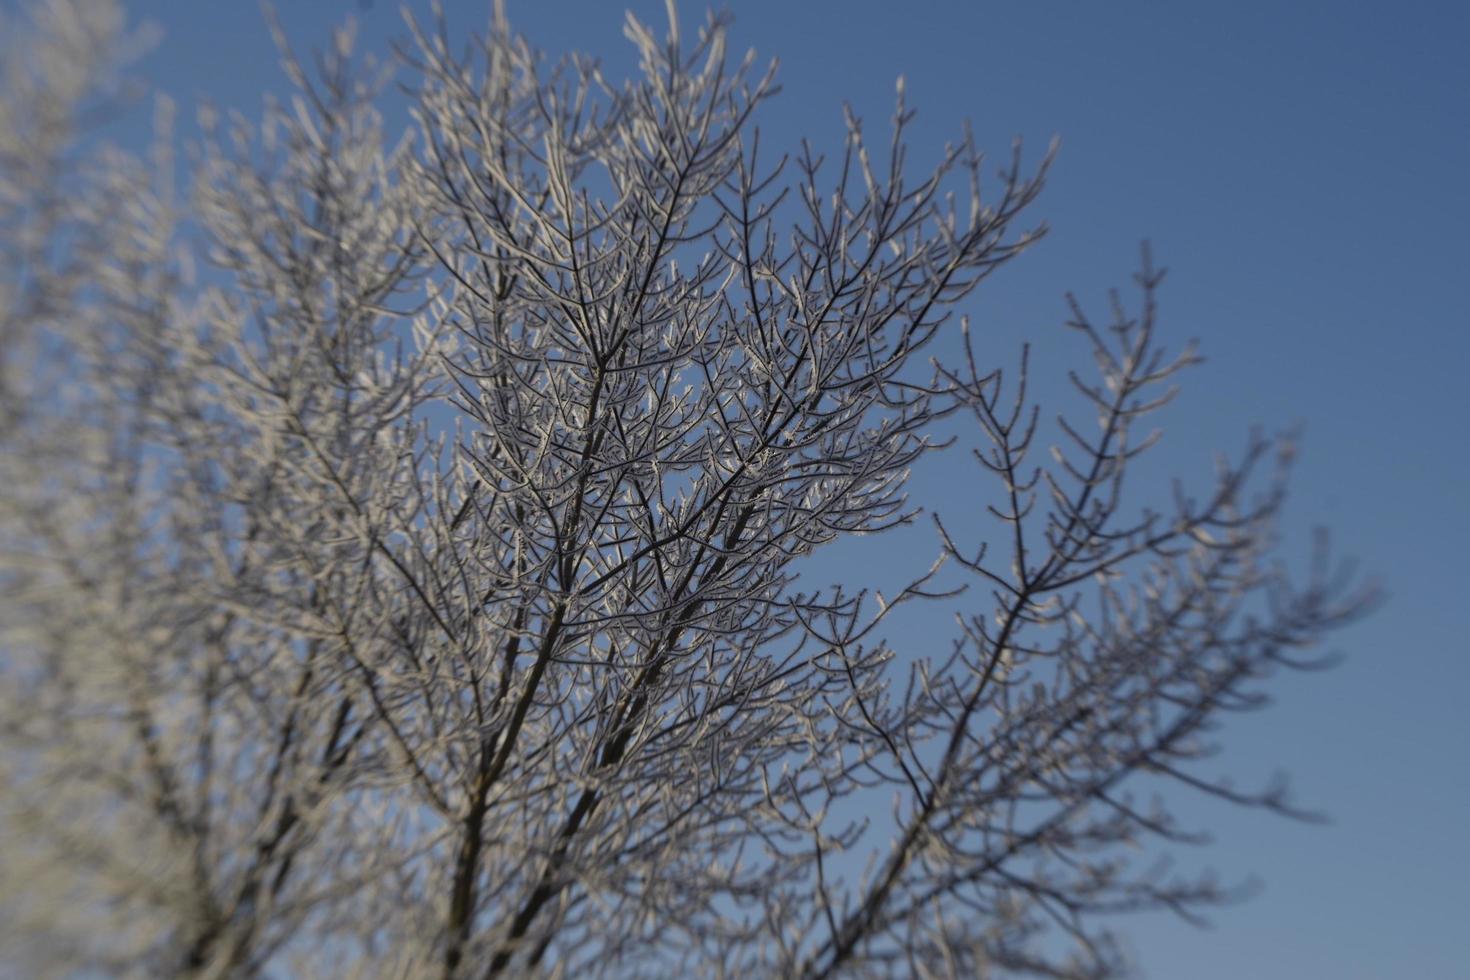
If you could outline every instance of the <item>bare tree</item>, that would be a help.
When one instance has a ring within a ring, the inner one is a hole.
[[[388,141],[376,101],[391,72],[354,58],[347,28],[307,71],[279,38],[295,96],[254,123],[208,114],[188,179],[174,180],[165,124],[149,162],[93,147],[82,124],[110,82],[123,20],[106,0],[52,0],[7,56],[3,106],[3,567],[3,920],[9,955],[38,973],[93,969],[119,975],[546,976],[1113,976],[1125,967],[1098,915],[1159,906],[1190,913],[1223,893],[1136,863],[1139,840],[1189,840],[1165,809],[1134,800],[1151,779],[1289,812],[1281,790],[1245,793],[1197,775],[1222,714],[1262,703],[1262,682],[1369,601],[1325,560],[1298,586],[1271,561],[1289,446],[1259,437],[1201,493],[1152,510],[1124,499],[1124,472],[1157,438],[1140,432],[1195,355],[1163,352],[1154,307],[1161,275],[1144,258],[1138,308],[1097,326],[1077,307],[1071,325],[1096,361],[1096,379],[1071,378],[1101,428],[1061,418],[1052,460],[1032,462],[1041,412],[1026,396],[1026,358],[1004,385],[951,314],[972,289],[1041,234],[1019,222],[1040,191],[1049,156],[1028,172],[1018,147],[992,187],[969,137],[945,149],[931,172],[908,175],[902,85],[890,135],[874,145],[851,114],[840,151],[770,158],[753,123],[774,76],[727,57],[725,21],[661,37],[629,17],[642,74],[616,85],[584,58],[547,63],[497,17],[463,56],[442,21],[416,22],[395,66],[412,81],[412,133]],[[938,562],[895,597],[797,586],[803,559],[828,542],[910,523],[909,466],[940,448],[944,418],[968,420],[998,533],[988,548],[961,545],[937,518]],[[943,594],[969,610],[944,653],[880,639],[889,611]],[[943,330],[965,333],[958,364],[919,354]],[[978,586],[960,596],[943,563]]]

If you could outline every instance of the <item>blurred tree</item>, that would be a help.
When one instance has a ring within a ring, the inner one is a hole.
[[[388,141],[375,103],[388,72],[354,62],[347,28],[309,71],[285,54],[296,96],[252,123],[210,117],[187,179],[174,179],[166,117],[150,160],[92,147],[86,120],[116,96],[124,18],[108,0],[53,0],[8,33],[0,123],[3,658],[0,662],[5,956],[38,974],[376,976],[612,975],[827,976],[1113,975],[1124,965],[1094,913],[1213,902],[1220,891],[1134,865],[1140,838],[1186,839],[1167,812],[1134,802],[1131,781],[1152,774],[1250,805],[1286,808],[1280,791],[1244,794],[1191,773],[1221,712],[1258,703],[1260,682],[1368,601],[1324,565],[1300,588],[1265,561],[1282,498],[1284,447],[1258,438],[1197,500],[1179,492],[1168,511],[1124,508],[1124,472],[1154,441],[1138,430],[1195,355],[1166,356],[1155,333],[1158,273],[1144,260],[1139,312],[1071,322],[1096,359],[1096,380],[1073,379],[1100,428],[1060,423],[1066,441],[1043,466],[1030,462],[1038,416],[1024,385],[967,358],[927,369],[915,359],[971,289],[1040,234],[1014,228],[1043,183],[1015,154],[991,190],[969,138],[947,148],[932,173],[908,176],[902,87],[890,137],[876,150],[853,117],[839,154],[767,161],[752,122],[773,78],[726,58],[724,21],[661,37],[629,18],[643,73],[617,86],[579,57],[549,65],[497,17],[462,59],[443,25],[419,26],[396,66],[413,80],[413,133]],[[1003,559],[957,544],[940,524],[941,552],[991,593],[940,656],[875,640],[887,612],[936,588],[933,569],[894,598],[795,590],[796,562],[829,541],[909,523],[908,467],[938,445],[935,422],[956,412],[972,420]],[[890,805],[891,815],[852,824],[833,809]],[[184,244],[204,238],[208,273],[196,276]]]

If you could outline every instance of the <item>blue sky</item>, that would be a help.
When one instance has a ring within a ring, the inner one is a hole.
[[[1465,641],[1470,456],[1466,450],[1470,321],[1461,287],[1470,255],[1470,7],[1461,3],[1263,2],[968,2],[839,0],[736,1],[733,45],[780,58],[783,92],[762,114],[763,145],[839,147],[844,100],[875,127],[888,119],[897,75],[921,114],[912,133],[916,160],[926,159],[969,118],[981,145],[999,156],[1019,134],[1037,155],[1055,134],[1063,148],[1037,211],[1053,228],[1048,238],[967,302],[983,351],[1008,364],[1023,337],[1035,343],[1039,370],[1081,361],[1061,324],[1066,290],[1098,310],[1109,286],[1126,285],[1145,237],[1171,273],[1162,295],[1166,337],[1199,339],[1206,357],[1167,419],[1161,471],[1205,477],[1211,450],[1239,448],[1250,425],[1304,426],[1305,440],[1288,514],[1293,527],[1332,526],[1338,547],[1386,584],[1390,598],[1375,615],[1334,638],[1346,662],[1330,673],[1283,678],[1275,708],[1231,721],[1218,771],[1263,778],[1279,768],[1292,774],[1299,799],[1333,816],[1325,829],[1191,801],[1182,806],[1216,831],[1217,844],[1180,857],[1233,879],[1259,875],[1265,887],[1251,902],[1218,911],[1206,933],[1155,915],[1122,922],[1146,974],[1158,978],[1449,977],[1470,975],[1461,936],[1470,898],[1469,646]],[[261,14],[246,0],[190,4],[153,0],[131,6],[165,33],[142,70],[186,106],[201,97],[254,113],[264,90],[283,86]],[[511,20],[544,50],[597,52],[617,72],[630,65],[618,2],[509,0]],[[402,26],[394,3],[318,0],[280,5],[288,33],[306,48],[343,16],[356,15],[370,48]],[[946,486],[940,509],[961,506],[962,470],[920,471],[919,488]],[[453,24],[480,26],[488,3],[446,0]],[[933,541],[907,536],[891,549],[918,562]],[[632,4],[644,21],[662,23],[662,2]],[[680,3],[686,22],[701,19],[702,4]]]

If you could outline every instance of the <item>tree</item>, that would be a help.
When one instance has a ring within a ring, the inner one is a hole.
[[[1002,378],[950,318],[968,294],[1042,233],[1019,229],[1051,157],[1027,171],[1018,147],[992,189],[968,136],[919,179],[907,175],[903,85],[889,138],[872,147],[853,115],[838,154],[770,159],[752,122],[774,79],[726,56],[726,22],[661,37],[629,17],[642,74],[618,86],[583,58],[548,64],[497,17],[463,57],[441,21],[412,28],[396,66],[411,79],[412,132],[389,140],[377,105],[390,71],[355,61],[347,28],[308,72],[279,38],[295,98],[252,123],[201,114],[206,136],[177,195],[165,119],[148,163],[88,138],[87,116],[114,99],[123,20],[107,0],[51,0],[5,58],[3,280],[3,801],[9,835],[0,903],[9,954],[32,969],[158,976],[644,976],[1114,975],[1125,967],[1099,915],[1162,905],[1188,913],[1226,893],[1137,862],[1136,841],[1190,839],[1165,810],[1134,799],[1153,780],[1290,813],[1283,791],[1241,792],[1197,775],[1221,716],[1263,702],[1262,683],[1370,601],[1322,556],[1301,585],[1271,562],[1290,444],[1259,437],[1197,497],[1179,490],[1167,511],[1125,501],[1124,473],[1156,440],[1140,431],[1196,355],[1164,353],[1154,304],[1162,273],[1144,259],[1137,309],[1097,325],[1075,304],[1070,325],[1095,358],[1096,380],[1072,379],[1101,424],[1095,435],[1063,415],[1052,461],[1032,462],[1041,411],[1026,397],[1027,361]],[[996,494],[976,500],[997,522],[991,547],[960,544],[937,518],[939,562],[892,599],[797,580],[806,556],[834,540],[910,524],[909,466],[944,447],[944,420],[964,419]],[[882,639],[889,612],[944,594],[967,605],[952,646],[940,653]],[[958,328],[965,357],[922,363],[931,338]],[[942,563],[976,586],[958,596]]]

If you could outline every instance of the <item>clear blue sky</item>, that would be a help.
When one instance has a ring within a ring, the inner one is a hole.
[[[1019,134],[1038,152],[1055,133],[1063,149],[1039,209],[1053,233],[970,302],[984,350],[1009,360],[1022,336],[1034,341],[1042,368],[1078,353],[1060,327],[1066,289],[1097,306],[1109,285],[1126,284],[1144,237],[1171,273],[1162,298],[1167,334],[1200,338],[1207,358],[1166,423],[1168,469],[1205,477],[1209,449],[1238,447],[1250,424],[1306,426],[1290,517],[1294,526],[1331,525],[1337,544],[1385,582],[1391,597],[1376,615],[1335,638],[1347,662],[1331,673],[1285,679],[1269,712],[1232,720],[1220,769],[1248,777],[1290,771],[1301,801],[1330,812],[1334,824],[1320,829],[1201,803],[1186,806],[1216,831],[1217,843],[1182,859],[1266,883],[1253,901],[1217,912],[1207,933],[1157,915],[1121,922],[1147,975],[1158,978],[1470,978],[1464,919],[1470,908],[1470,648],[1465,641],[1470,537],[1469,318],[1463,287],[1470,279],[1470,5],[1462,2],[1023,2],[895,0],[744,0],[735,3],[734,46],[781,58],[783,92],[760,119],[771,146],[808,135],[820,146],[837,148],[844,99],[875,127],[887,119],[898,74],[921,114],[913,136],[921,160],[971,118],[981,145],[1000,155]],[[131,8],[166,32],[144,71],[187,106],[197,97],[255,112],[263,89],[282,87],[262,17],[249,0],[150,0]],[[595,51],[617,70],[629,64],[618,0],[510,0],[511,19],[543,49]],[[343,15],[356,15],[370,48],[402,25],[390,0],[282,2],[287,30],[304,48]],[[453,23],[480,26],[489,0],[445,0]],[[962,487],[952,474],[925,472],[920,485]],[[894,552],[918,558],[930,541],[904,538]],[[639,0],[634,10],[659,25],[663,5]],[[686,22],[702,18],[701,3],[680,3]]]

